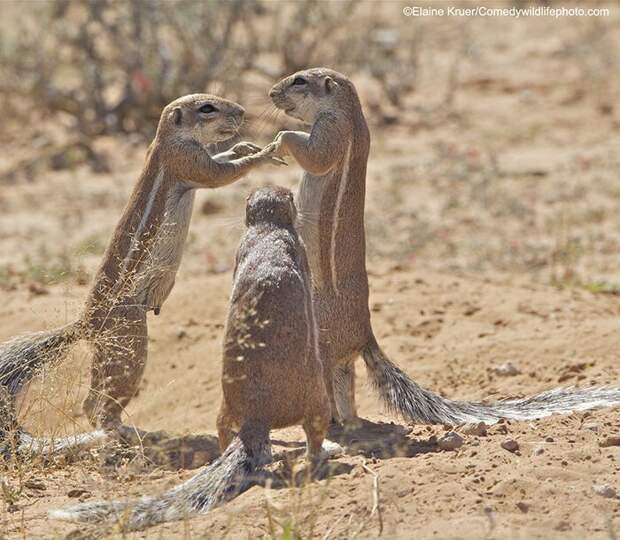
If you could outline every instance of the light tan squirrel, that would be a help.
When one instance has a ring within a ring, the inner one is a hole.
[[[40,368],[63,358],[73,343],[81,339],[89,341],[94,349],[91,390],[83,406],[92,424],[110,430],[121,429],[120,413],[136,392],[147,360],[147,311],[158,314],[173,287],[189,226],[196,189],[221,187],[236,181],[258,164],[275,161],[271,155],[250,143],[239,143],[230,150],[212,157],[206,152],[205,145],[228,139],[237,133],[246,112],[240,105],[209,94],[194,94],[178,98],[163,109],[155,137],[148,150],[143,170],[109,244],[80,317],[76,322],[55,330],[29,334],[0,345],[0,381],[5,408],[12,409],[14,397]],[[34,439],[25,432],[18,433],[19,440],[12,443],[25,451],[44,452],[98,440],[106,435],[101,431],[58,440]],[[17,428],[15,416],[6,414],[0,424],[0,435]]]
[[[292,156],[305,171],[299,187],[298,202],[300,212],[312,217],[300,223],[300,233],[306,245],[314,286],[314,302],[320,329],[321,352],[335,419],[353,421],[357,416],[354,395],[354,363],[359,354],[364,358],[370,379],[389,409],[417,422],[452,424],[482,421],[494,424],[499,418],[532,419],[548,415],[620,404],[620,389],[598,387],[555,389],[532,397],[486,404],[446,399],[416,384],[382,352],[373,334],[368,306],[368,280],[365,263],[365,243],[364,216],[366,171],[370,142],[369,132],[355,86],[346,76],[326,68],[315,68],[298,72],[283,79],[273,86],[269,94],[277,108],[310,126],[310,133],[299,131],[282,131],[275,138],[274,156]]]
[[[247,230],[238,249],[223,352],[222,401],[217,424],[223,455],[188,481],[158,496],[146,497],[134,502],[94,502],[52,512],[51,517],[68,520],[92,522],[118,522],[123,531],[142,529],[166,521],[175,520],[206,512],[247,488],[254,472],[271,459],[269,433],[271,429],[301,424],[307,436],[307,457],[313,464],[322,459],[322,444],[330,419],[330,409],[319,356],[317,329],[312,306],[310,275],[304,247],[294,227],[296,212],[291,192],[283,188],[261,188],[248,197],[246,212]],[[233,436],[232,428],[240,430]]]

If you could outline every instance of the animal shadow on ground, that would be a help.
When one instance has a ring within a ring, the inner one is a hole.
[[[176,435],[163,431],[147,432],[132,426],[123,426],[119,429],[118,444],[106,445],[104,458],[107,465],[113,465],[122,460],[139,458],[146,469],[161,468],[168,470],[197,469],[214,461],[220,454],[217,436],[207,434],[187,435]],[[335,424],[329,427],[328,439],[341,445],[347,455],[361,455],[368,458],[388,459],[395,457],[413,457],[438,450],[435,439],[416,439],[409,437],[411,429],[400,425],[359,419],[354,426],[343,427]],[[286,450],[274,453],[273,462],[277,469],[274,474],[279,478],[283,475],[290,480],[292,474],[297,475],[301,469],[294,465],[305,452],[305,443],[301,441],[287,441],[272,439],[272,444],[285,448]],[[337,474],[349,472],[338,470],[342,463],[331,462],[328,466],[319,469],[322,473]],[[281,482],[268,474],[265,478],[261,476],[258,480],[259,484],[269,483],[272,488],[280,486]]]
[[[111,464],[120,457],[131,457],[131,453],[141,456],[150,467],[157,467],[170,470],[187,469],[196,469],[215,460],[220,454],[217,436],[207,434],[193,435],[176,435],[163,431],[147,432],[131,426],[121,426],[118,431],[118,441],[121,445],[114,445],[109,448],[106,457],[106,461]]]
[[[346,427],[335,425],[330,426],[328,437],[345,448],[347,453],[354,455],[358,454],[370,458],[387,459],[397,457],[413,457],[438,450],[435,438],[425,439],[416,439],[409,437],[412,428],[392,423],[374,422],[359,418],[354,426]]]
[[[436,441],[432,438],[425,440],[419,440],[408,437],[412,429],[391,423],[375,422],[359,419],[355,426],[346,428],[336,425],[331,425],[328,435],[329,440],[336,442],[344,448],[346,454],[385,459],[396,457],[413,457],[438,450]],[[171,468],[195,468],[214,460],[219,454],[217,437],[210,435],[172,436],[163,431],[155,432],[146,432],[127,426],[120,430],[122,443],[141,447],[143,454],[153,462]],[[354,464],[335,461],[328,461],[312,468],[300,458],[305,454],[305,443],[298,441],[292,442],[272,439],[272,444],[285,448],[286,450],[274,453],[272,464],[254,473],[248,482],[240,491],[244,491],[255,485],[273,489],[283,489],[302,486],[314,481],[336,476],[349,474],[354,469]],[[86,527],[73,531],[67,538],[83,540],[101,537],[110,528]]]
[[[438,451],[436,442],[433,437],[427,440],[409,438],[410,428],[392,423],[374,422],[359,418],[354,425],[345,427],[335,424],[331,425],[328,434],[328,439],[338,443],[345,449],[345,453],[351,455],[360,455],[370,458],[374,457],[384,459],[396,457],[414,457],[418,455]],[[301,454],[306,446],[302,443],[281,441],[272,439],[273,444],[297,449],[289,454]]]

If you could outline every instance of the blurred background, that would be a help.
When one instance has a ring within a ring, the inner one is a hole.
[[[584,7],[608,7],[610,16],[562,18],[404,17],[404,2],[295,0],[159,1],[64,0],[33,2],[3,1],[0,39],[0,102],[2,109],[0,172],[0,287],[28,287],[34,291],[54,282],[87,283],[139,172],[162,107],[184,93],[209,91],[243,103],[249,114],[242,136],[266,144],[281,127],[299,127],[274,111],[265,95],[274,81],[297,70],[322,64],[346,73],[358,87],[374,138],[368,180],[369,260],[463,272],[523,277],[545,283],[614,293],[620,281],[618,183],[620,20],[616,4],[591,1]],[[251,186],[269,182],[295,186],[300,170],[293,164],[284,171],[259,171],[233,187],[200,195],[188,251],[199,272],[229,271],[245,195]],[[486,3],[493,6],[581,6],[575,3],[524,0]],[[448,4],[417,1],[416,6],[435,7]]]

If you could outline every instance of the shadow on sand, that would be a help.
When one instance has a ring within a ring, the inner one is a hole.
[[[359,418],[354,425],[345,427],[335,424],[331,425],[327,436],[329,440],[340,444],[348,455],[360,455],[370,458],[377,458],[386,459],[396,457],[414,457],[420,454],[437,451],[437,445],[434,438],[426,439],[414,439],[409,436],[410,428],[392,423],[374,422]],[[272,443],[288,448],[294,448],[293,454],[301,455],[306,447],[304,442],[289,442],[272,439]]]
[[[128,456],[132,453],[136,456],[141,456],[149,466],[162,468],[170,470],[189,469],[196,469],[213,461],[220,455],[218,438],[213,435],[204,434],[198,435],[176,435],[163,431],[147,432],[131,426],[121,426],[118,431],[120,445],[112,448],[106,457],[106,462],[111,463],[120,455]]]
[[[146,432],[130,426],[122,426],[119,430],[120,447],[111,447],[107,460],[111,465],[118,456],[141,456],[149,466],[171,470],[186,469],[195,469],[210,463],[220,455],[217,436],[207,434],[195,435],[175,435],[164,431]],[[330,426],[328,439],[341,445],[347,455],[360,455],[370,458],[387,459],[397,457],[414,457],[418,455],[438,451],[435,439],[415,439],[410,437],[410,428],[392,423],[373,422],[359,418],[355,425],[344,427],[337,425]],[[274,453],[274,463],[282,462],[285,469],[293,467],[292,463],[302,457],[305,452],[305,441],[284,441],[272,438],[272,444],[285,448],[286,450]]]

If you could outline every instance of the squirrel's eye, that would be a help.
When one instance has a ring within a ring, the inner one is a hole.
[[[213,105],[209,104],[205,104],[198,109],[200,113],[209,113],[216,112],[217,110]]]
[[[307,84],[307,81],[304,79],[300,77],[297,77],[293,80],[292,85],[298,85],[298,86]]]

